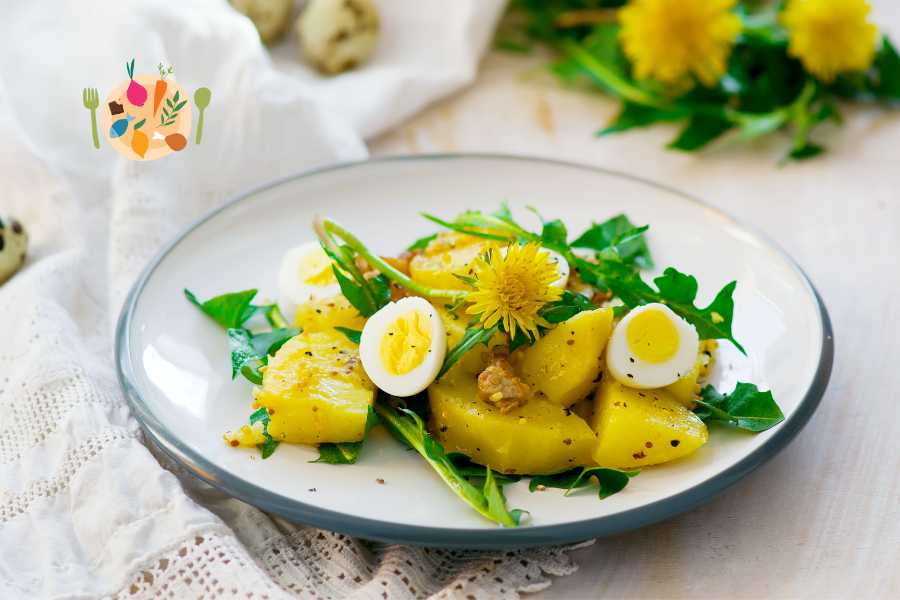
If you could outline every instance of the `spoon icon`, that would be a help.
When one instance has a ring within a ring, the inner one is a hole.
[[[201,144],[204,120],[204,111],[210,103],[211,97],[211,89],[204,87],[196,89],[194,96],[194,101],[200,112],[196,131],[195,144]]]

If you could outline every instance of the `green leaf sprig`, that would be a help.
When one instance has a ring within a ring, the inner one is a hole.
[[[266,441],[256,446],[260,450],[262,459],[266,459],[274,453],[280,443],[279,441],[274,439],[268,432],[269,416],[267,409],[262,407],[252,413],[249,418],[249,422],[251,426],[258,422],[262,422],[263,426],[263,433]]]
[[[480,514],[486,518],[505,527],[515,527],[519,525],[525,512],[517,509],[508,510],[502,489],[491,469],[484,467],[484,483],[479,489],[456,466],[451,455],[447,454],[442,446],[428,433],[420,416],[407,408],[392,406],[389,402],[378,400],[375,405],[375,409],[387,429],[399,440],[420,454],[451,490]]]
[[[785,417],[770,391],[760,391],[755,384],[739,382],[730,394],[722,394],[709,384],[701,390],[700,398],[696,400],[697,406],[693,411],[706,422],[720,422],[750,432],[757,433],[765,431],[782,422]]]
[[[274,355],[280,347],[290,339],[300,334],[302,330],[295,328],[279,328],[255,334],[245,328],[229,328],[227,332],[231,354],[232,368],[232,378],[236,378],[238,371],[254,384],[261,385],[263,379],[259,368],[268,363],[268,356]]]
[[[259,369],[266,364],[269,356],[274,354],[289,339],[301,333],[300,329],[287,327],[287,322],[276,304],[254,305],[252,301],[257,293],[256,289],[222,294],[201,303],[189,289],[184,289],[184,294],[188,301],[210,317],[226,330],[229,342],[233,379],[238,372],[255,385],[262,385],[262,375]],[[270,331],[253,332],[244,325],[257,315],[262,315],[272,328]]]
[[[315,460],[310,462],[318,463],[335,464],[352,464],[356,463],[367,439],[369,433],[380,421],[378,416],[371,405],[369,406],[362,440],[355,442],[333,443],[324,443],[319,445],[319,457]]]
[[[601,500],[619,492],[625,488],[631,478],[638,475],[640,471],[624,471],[616,469],[601,467],[578,467],[556,474],[533,476],[529,484],[529,491],[533,492],[539,489],[539,486],[564,489],[566,496],[576,490],[592,485],[596,482],[598,495]]]

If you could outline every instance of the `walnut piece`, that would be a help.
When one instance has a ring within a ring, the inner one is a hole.
[[[497,407],[503,415],[517,407],[524,405],[531,398],[531,391],[528,385],[515,375],[514,369],[509,360],[508,348],[502,346],[492,349],[489,363],[485,370],[480,373],[477,379],[478,392],[481,399]]]

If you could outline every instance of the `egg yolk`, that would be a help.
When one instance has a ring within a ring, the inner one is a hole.
[[[676,326],[666,314],[659,310],[647,310],[636,315],[630,320],[626,333],[627,342],[632,354],[643,361],[650,363],[661,363],[670,359],[676,354],[679,344],[679,334]]]
[[[411,371],[422,363],[430,349],[431,343],[431,329],[430,316],[420,311],[411,311],[396,319],[388,326],[381,341],[380,348],[380,357],[383,365],[388,372],[394,375],[402,375]]]
[[[308,253],[299,261],[298,270],[298,277],[304,284],[316,286],[325,286],[336,282],[334,274],[332,270],[330,259],[320,247],[314,251]]]

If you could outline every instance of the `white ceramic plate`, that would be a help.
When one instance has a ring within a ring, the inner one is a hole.
[[[804,426],[818,404],[831,372],[833,346],[828,316],[813,287],[795,263],[772,244],[716,210],[673,190],[616,173],[571,164],[508,156],[453,155],[376,160],[333,167],[274,182],[235,199],[185,231],[151,263],[135,285],[123,309],[117,336],[117,357],[121,383],[134,410],[150,437],[194,474],[238,498],[294,520],[363,537],[442,546],[497,547],[573,541],[639,527],[693,507],[730,485],[776,453]],[[422,211],[450,217],[467,208],[492,208],[506,200],[525,221],[530,215],[521,208],[532,204],[545,216],[563,218],[573,234],[622,210],[637,224],[650,224],[649,241],[658,267],[672,265],[699,278],[701,306],[725,283],[738,279],[734,333],[749,352],[746,358],[723,342],[712,382],[728,391],[738,379],[771,388],[787,420],[759,436],[716,428],[706,446],[689,458],[646,470],[622,492],[600,502],[589,490],[565,498],[557,489],[530,494],[524,481],[506,488],[510,506],[531,511],[531,523],[517,529],[499,529],[479,516],[449,491],[420,458],[376,428],[358,464],[344,467],[308,462],[318,456],[314,448],[285,445],[263,462],[255,449],[239,450],[224,444],[221,433],[245,422],[250,412],[250,384],[231,378],[226,335],[184,299],[182,288],[189,287],[201,298],[256,286],[261,296],[275,297],[277,263],[285,249],[314,238],[309,225],[315,214],[329,215],[343,223],[382,253],[398,252],[410,241],[435,229],[417,214]]]

